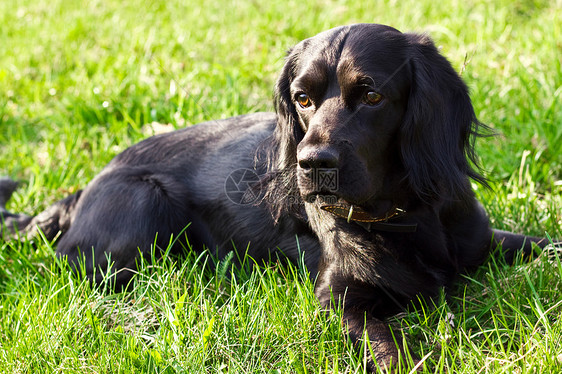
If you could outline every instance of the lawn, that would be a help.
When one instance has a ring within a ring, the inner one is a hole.
[[[201,121],[272,109],[273,87],[287,49],[300,40],[337,25],[359,22],[385,23],[404,31],[428,32],[468,84],[478,118],[498,132],[498,136],[480,139],[477,148],[492,188],[473,185],[497,228],[562,238],[562,4],[560,0],[442,1],[279,1],[263,2],[244,0],[201,2],[171,0],[163,1],[3,0],[0,4],[0,171],[22,182],[8,206],[8,210],[33,214],[83,186],[117,153],[153,133],[153,121],[178,129]],[[316,301],[305,268],[274,262],[267,266],[232,270],[228,259],[210,271],[208,256],[184,255],[141,266],[132,291],[117,294],[92,286],[69,273],[65,265],[54,259],[55,242],[0,242],[0,372],[17,373],[55,372],[74,373],[184,372],[189,373],[361,373],[363,356],[343,339],[340,314],[324,314]],[[559,258],[539,257],[512,267],[492,260],[462,280],[448,295],[390,320],[396,332],[424,362],[426,373],[549,373],[562,372],[562,269]]]

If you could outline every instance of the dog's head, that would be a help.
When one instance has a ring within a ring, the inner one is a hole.
[[[411,196],[430,201],[446,198],[456,199],[470,191],[468,177],[482,179],[471,167],[470,160],[475,163],[472,142],[478,125],[466,86],[447,60],[439,54],[433,43],[427,36],[402,33],[390,27],[376,24],[360,24],[332,29],[301,42],[290,51],[276,87],[276,104],[278,123],[275,134],[278,168],[297,178],[297,184],[283,183],[288,193],[298,193],[306,201],[319,195],[328,195],[368,210],[383,210]]]

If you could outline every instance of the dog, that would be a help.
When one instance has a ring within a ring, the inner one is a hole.
[[[420,295],[432,297],[451,284],[460,273],[481,265],[499,244],[508,263],[520,252],[531,255],[534,242],[544,248],[544,240],[492,229],[486,214],[471,188],[471,181],[484,183],[474,150],[474,141],[485,128],[476,118],[466,85],[427,35],[403,33],[386,25],[358,24],[331,29],[301,42],[289,51],[275,90],[276,113],[255,113],[201,124],[146,139],[116,156],[84,189],[54,204],[35,216],[10,213],[4,207],[16,185],[10,178],[0,179],[0,200],[3,236],[7,240],[18,235],[33,238],[40,232],[50,241],[58,235],[57,254],[77,266],[82,258],[87,277],[101,283],[111,261],[115,286],[127,285],[141,256],[148,256],[154,248],[167,248],[173,237],[175,246],[209,250],[221,259],[235,248],[246,248],[255,261],[266,261],[275,254],[296,262],[302,259],[315,282],[315,294],[323,308],[342,307],[348,337],[357,344],[367,332],[374,354],[366,363],[370,371],[382,366],[390,370],[404,354],[402,345],[396,343],[384,319],[396,313]]]

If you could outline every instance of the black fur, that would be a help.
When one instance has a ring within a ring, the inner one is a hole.
[[[108,255],[118,269],[134,269],[139,252],[149,254],[153,244],[162,249],[189,224],[185,233],[196,251],[206,246],[222,257],[233,248],[250,247],[249,254],[258,260],[268,258],[277,251],[296,262],[303,251],[306,264],[316,282],[316,295],[325,308],[342,302],[350,339],[358,341],[367,330],[376,355],[368,363],[370,369],[397,361],[400,351],[383,319],[401,309],[419,294],[432,296],[451,283],[461,271],[480,265],[500,241],[509,261],[519,249],[531,253],[531,238],[490,229],[486,214],[471,190],[470,179],[485,182],[477,170],[473,142],[480,130],[466,86],[427,36],[403,33],[383,25],[361,24],[333,29],[299,43],[289,53],[276,87],[276,114],[254,114],[206,123],[148,139],[119,154],[84,190],[57,203],[33,218],[1,211],[4,217],[3,234],[10,237],[15,228],[32,238],[39,227],[49,239],[61,232],[56,253],[75,263],[81,255],[85,256],[88,276],[100,281],[100,269],[106,269]],[[418,225],[416,232],[404,233],[371,230],[320,209],[326,202],[357,206],[374,217],[384,216],[395,206],[407,212],[389,221],[394,224]],[[244,205],[225,194],[225,182],[236,169],[251,169],[261,178],[246,191],[261,198]],[[320,170],[337,170],[337,186],[328,189],[317,180]],[[0,203],[5,203],[15,186],[6,179],[0,181]],[[114,277],[117,284],[126,284],[133,273],[119,270]],[[382,94],[382,100],[375,104],[367,102],[366,92]],[[296,102],[300,94],[308,95],[310,105],[303,107]]]

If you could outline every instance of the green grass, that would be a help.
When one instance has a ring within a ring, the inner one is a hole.
[[[206,2],[175,1],[139,1],[9,0],[0,3],[0,173],[24,182],[7,207],[13,211],[35,213],[87,183],[114,155],[148,135],[144,125],[156,121],[180,128],[197,122],[256,111],[271,110],[273,86],[287,49],[300,40],[334,26],[356,22],[388,23],[403,31],[427,31],[467,81],[479,119],[503,135],[479,140],[478,150],[493,189],[474,186],[497,228],[562,238],[562,105],[561,31],[562,5],[560,1],[409,1],[287,1],[259,2],[246,0]],[[50,243],[0,243],[0,371],[18,373],[53,372],[113,372],[362,373],[363,352],[357,352],[342,338],[339,314],[324,315],[314,298],[312,286],[302,269],[273,262],[266,267],[231,270],[228,260],[215,271],[204,265],[208,258],[188,255],[141,267],[133,291],[114,295],[71,276],[64,265],[55,261]],[[562,272],[559,260],[545,257],[511,267],[491,260],[444,297],[392,320],[418,357],[425,357],[426,372],[485,373],[553,373],[562,371]]]

